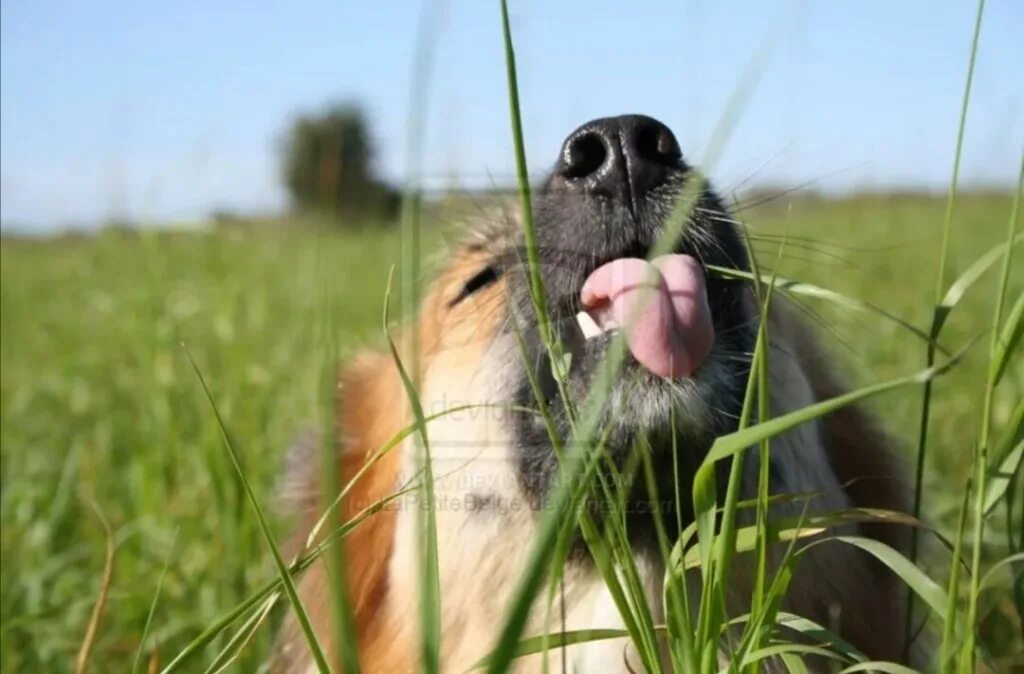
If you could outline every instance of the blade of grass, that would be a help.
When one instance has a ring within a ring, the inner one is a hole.
[[[280,593],[274,593],[267,597],[264,601],[240,627],[206,669],[204,674],[218,674],[223,671],[238,658],[255,633],[274,607],[280,597]]]
[[[685,554],[689,554],[690,543],[696,535],[696,522],[690,522],[682,531],[671,552],[671,566],[677,567]],[[786,493],[772,495],[769,499],[769,505],[806,502],[824,495],[824,491],[815,491],[792,494]],[[740,501],[736,506],[740,509],[757,509],[757,498]],[[722,509],[718,508],[715,513],[720,513]]]
[[[1014,553],[1024,552],[1024,535],[1014,530],[1021,528],[1019,523],[1024,523],[1024,480],[1019,472],[1014,476],[1003,500],[1005,517],[1005,532],[1006,546],[1009,552]],[[1017,611],[1018,616],[1024,616],[1024,562],[1015,569],[1016,580],[1011,585],[1013,603]],[[1024,620],[1021,620],[1021,638],[1024,639]],[[1019,510],[1015,511],[1015,500],[1019,503]],[[1015,512],[1017,525],[1015,528]]]
[[[1018,297],[1010,312],[1001,334],[997,339],[990,365],[990,374],[993,384],[997,386],[1000,382],[1012,355],[1016,350],[1024,336],[1024,291]]]
[[[605,520],[605,535],[615,563],[615,578],[620,578],[630,601],[627,606],[635,615],[641,639],[638,643],[640,656],[644,666],[650,672],[662,672],[662,667],[657,638],[654,629],[654,619],[627,530],[628,499],[642,455],[650,450],[643,438],[635,442],[631,454],[623,471],[618,471],[613,461],[605,455],[605,459],[611,474],[610,480],[599,467],[597,479],[605,500],[605,510],[608,514]],[[613,489],[609,481],[617,486]]]
[[[697,528],[699,558],[703,583],[697,629],[696,643],[706,651],[708,643],[718,638],[719,628],[724,619],[725,588],[724,581],[728,574],[730,561],[735,544],[735,515],[746,447],[742,447],[734,454],[727,483],[725,501],[722,507],[722,521],[719,534],[715,534],[717,499],[717,490],[714,478],[699,482],[695,480],[692,495],[694,518]],[[748,427],[752,415],[757,384],[756,372],[765,350],[765,335],[759,327],[738,426],[741,431]]]
[[[620,612],[632,614],[638,632],[637,648],[645,668],[650,672],[661,672],[661,666],[656,637],[653,629],[654,621],[626,529],[626,501],[633,478],[627,479],[602,450],[602,457],[612,473],[611,480],[619,488],[613,489],[599,462],[596,475],[598,492],[593,498],[603,498],[602,504],[607,515],[603,520],[604,528],[604,538],[596,526],[585,505],[579,513],[579,523],[584,535],[595,539],[609,551],[612,563],[603,573],[610,590],[624,596],[617,602]],[[624,468],[632,475],[639,460],[638,454],[644,452],[643,441],[636,442]],[[632,386],[626,396],[632,395]]]
[[[807,674],[809,670],[799,655],[788,653],[781,653],[778,657],[783,665],[790,674]]]
[[[801,549],[800,555],[815,546],[830,542],[840,542],[852,545],[870,554],[888,567],[940,617],[945,621],[948,598],[946,592],[910,560],[893,548],[877,540],[858,536],[839,535],[826,537],[808,544]]]
[[[866,508],[850,508],[832,512],[796,517],[783,518],[758,525],[752,525],[738,528],[734,541],[734,553],[748,552],[757,550],[761,539],[767,544],[771,544],[816,536],[830,529],[850,524],[875,522],[919,527],[931,529],[911,516],[895,511]],[[689,552],[683,556],[682,563],[684,568],[694,568],[703,563],[696,548],[691,548]]]
[[[656,646],[652,632],[653,620],[642,589],[638,589],[638,574],[631,554],[624,560],[620,554],[614,561],[609,551],[630,549],[624,532],[614,528],[617,539],[607,546],[585,506],[578,514],[580,531],[604,580],[631,637],[638,646],[638,651],[648,670],[653,671],[660,667]],[[539,408],[554,452],[559,461],[563,461],[562,442],[533,368],[528,366],[524,370],[534,398]],[[524,338],[517,319],[513,316],[511,323],[517,342],[521,359],[528,364],[528,358]],[[603,496],[612,507],[606,509],[610,514],[609,520],[614,521],[617,517],[614,500],[606,483],[602,479]],[[553,601],[553,593],[560,574],[556,572],[551,574],[548,599],[548,609]],[[615,569],[616,562],[631,581],[624,590]],[[566,528],[556,547],[560,549],[567,549],[571,528]],[[632,605],[627,599],[627,595],[632,598]]]
[[[665,611],[671,625],[673,619],[680,623],[670,637],[670,645],[677,660],[675,667],[680,670],[693,668],[696,664],[696,655],[694,651],[693,638],[686,624],[678,620],[678,612],[688,611],[688,600],[685,589],[685,583],[680,574],[673,573],[669,566],[671,562],[671,547],[665,527],[660,505],[661,501],[653,464],[650,458],[650,452],[644,451],[641,455],[645,481],[653,511],[652,515],[654,520],[656,537],[666,570],[663,585]]]
[[[182,344],[183,349],[199,381],[207,399],[212,408],[227,452],[238,477],[241,482],[257,520],[260,530],[272,556],[279,575],[308,644],[318,670],[322,674],[329,674],[330,670],[325,656],[321,648],[304,607],[299,597],[293,580],[289,572],[257,498],[242,468],[241,462],[210,390],[201,372],[187,348]]]
[[[666,589],[672,584],[678,588],[677,592],[666,591],[666,610],[670,630],[674,624],[677,628],[670,638],[677,669],[684,671],[697,671],[697,656],[694,649],[690,603],[690,599],[685,577],[672,571],[675,548],[684,532],[682,521],[682,488],[680,482],[679,454],[676,409],[671,405],[669,412],[670,420],[674,501],[677,538],[665,560],[668,570],[665,581]]]
[[[600,464],[605,455],[608,432],[604,432],[591,456],[578,484],[578,492],[569,500],[575,512],[560,533],[558,545],[567,549],[573,529],[571,523],[575,521],[618,611],[628,631],[646,670],[659,671],[660,665],[653,629],[653,619],[643,591],[638,585],[635,559],[623,560],[625,534],[618,522],[623,505],[617,502],[601,472]],[[602,497],[609,513],[604,537],[588,509],[588,499]],[[595,481],[601,488],[601,494],[596,494]]]
[[[160,596],[164,580],[172,558],[179,530],[180,529],[176,528],[162,569],[157,584],[153,599],[150,605],[149,609],[132,668],[132,674],[136,674],[141,663],[142,656],[156,610],[158,600]]]
[[[936,300],[942,296],[945,285],[946,267],[948,263],[949,242],[951,227],[956,201],[963,142],[976,58],[984,9],[985,0],[979,0],[977,6],[965,84],[961,104],[950,187],[947,202],[946,211],[943,223],[942,240],[936,284]]]
[[[926,342],[933,341],[928,333],[877,305],[851,297],[830,289],[807,282],[781,277],[776,277],[775,288],[787,294],[805,296],[828,301],[842,307],[862,312],[872,313],[896,324]],[[727,278],[754,280],[754,273],[713,265],[705,265],[708,271]],[[770,276],[762,274],[759,280],[766,283],[770,280]],[[946,351],[935,345],[942,354]]]
[[[981,413],[981,428],[973,459],[973,469],[975,477],[974,494],[975,499],[973,517],[971,573],[969,583],[966,637],[961,652],[961,672],[973,669],[974,653],[976,641],[979,596],[980,592],[981,560],[985,524],[986,500],[988,496],[987,480],[989,471],[988,458],[991,430],[992,408],[996,386],[996,376],[999,372],[997,361],[1000,357],[1000,335],[1003,307],[1005,302],[1011,262],[1012,246],[1022,192],[1024,192],[1024,154],[1022,160],[1013,207],[1009,219],[1002,275],[997,290],[989,352],[990,360]]]
[[[765,596],[762,609],[758,614],[753,614],[748,622],[742,639],[733,656],[733,662],[737,660],[742,663],[744,657],[756,647],[758,633],[766,626],[770,626],[776,622],[783,598],[788,590],[795,571],[795,547],[798,537],[793,537],[789,542],[786,550]],[[801,519],[806,516],[809,503],[805,503],[801,513]],[[797,531],[803,529],[803,522],[799,521],[796,527]]]
[[[971,287],[988,271],[995,262],[1003,260],[1005,269],[1015,247],[1024,241],[1024,235],[1013,236],[1012,230],[1006,241],[995,245],[968,267],[951,285],[939,305],[937,331],[944,327],[950,312],[960,301]],[[1011,227],[1015,222],[1011,217]]]
[[[439,671],[440,641],[441,597],[437,554],[436,523],[432,462],[424,417],[418,394],[421,371],[418,329],[411,329],[406,334],[406,346],[410,364],[411,377],[402,363],[395,345],[388,331],[387,318],[391,280],[389,275],[384,311],[384,330],[393,358],[399,370],[411,410],[417,423],[418,432],[414,437],[417,468],[423,471],[422,496],[426,504],[416,521],[418,542],[423,560],[420,582],[421,664],[425,672],[432,673]],[[424,3],[418,30],[411,86],[408,122],[406,187],[402,194],[403,270],[407,275],[402,294],[405,312],[410,315],[419,305],[419,294],[421,251],[421,210],[420,177],[423,133],[426,117],[426,102],[436,43],[436,26],[439,14],[439,2]]]
[[[751,605],[751,614],[758,615],[763,610],[765,599],[764,594],[767,575],[767,534],[770,475],[770,441],[766,439],[760,443],[758,456],[759,468],[756,514],[757,546],[757,559],[753,594]],[[762,289],[761,282],[755,281],[755,289],[761,305],[761,322],[759,328],[763,333],[766,347],[757,369],[758,393],[758,421],[765,421],[770,417],[768,384],[770,343],[767,329],[772,294],[777,282],[777,271],[785,248],[786,238],[780,244],[772,275],[767,290]],[[748,255],[752,260],[752,271],[757,278],[761,276],[747,229],[744,227],[743,232]],[[757,650],[769,636],[764,630],[755,630],[752,634],[750,649]],[[756,668],[751,666],[749,674],[757,674]]]
[[[549,356],[556,383],[564,393],[564,370],[549,320],[540,266],[520,114],[515,56],[511,34],[507,3],[503,0],[500,4],[511,121],[516,163],[531,299],[541,337]],[[507,666],[515,643],[522,631],[533,599],[545,573],[545,567],[557,545],[555,544],[561,530],[561,515],[576,511],[577,490],[575,484],[579,477],[581,466],[590,463],[584,459],[587,452],[574,451],[569,459],[561,462],[562,472],[566,478],[557,481],[562,488],[546,514],[527,569],[522,578],[520,588],[510,610],[491,661],[493,670],[500,671]],[[575,442],[569,446],[577,450],[583,447]],[[563,394],[562,399],[567,405],[570,398]],[[583,438],[590,437],[588,433],[579,435]]]
[[[918,671],[909,667],[895,663],[882,661],[868,661],[852,665],[841,670],[836,674],[853,674],[859,672],[878,672],[884,674],[921,674]]]
[[[966,77],[959,118],[951,179],[942,231],[942,240],[936,278],[935,295],[936,300],[926,356],[926,367],[931,367],[935,361],[935,346],[944,321],[944,312],[941,308],[946,279],[946,269],[949,253],[949,241],[956,201],[964,134],[984,9],[985,0],[978,0]],[[932,382],[926,381],[923,386],[921,414],[919,424],[912,515],[920,518],[924,471],[927,457],[927,440],[931,406]],[[904,632],[904,660],[909,654],[913,620],[914,604],[913,595],[908,594]],[[916,531],[911,531],[910,557],[912,561],[917,562],[919,540]]]
[[[530,293],[542,340],[547,345],[551,345],[553,341],[543,281],[541,276],[539,255],[532,206],[531,190],[526,160],[520,111],[516,63],[508,11],[507,0],[501,0],[500,6],[505,58],[510,120],[512,127],[518,189],[519,191],[523,233],[527,259],[527,272],[530,283]]]
[[[1014,476],[1018,475],[1024,456],[1024,440],[1022,440],[997,459],[994,463],[991,479],[987,484],[984,500],[984,515],[990,515],[1009,488]]]
[[[936,329],[933,325],[932,335],[877,305],[851,297],[824,287],[803,281],[778,276],[774,287],[787,294],[798,295],[826,300],[839,306],[863,312],[869,312],[893,322],[924,341],[933,344],[938,353],[948,354],[935,340]],[[997,261],[1004,259],[1007,249],[1007,243],[1000,243],[989,250],[977,260],[957,278],[939,304],[941,317],[938,327],[943,327],[952,309],[956,307],[968,291]],[[707,270],[723,277],[754,281],[754,276],[751,272],[714,265],[706,265]],[[1024,235],[1017,235],[1012,238],[1012,247],[1024,243]],[[760,274],[760,280],[766,284],[770,279],[770,275]]]
[[[418,538],[423,561],[420,594],[420,611],[422,635],[421,665],[428,674],[435,674],[440,669],[440,639],[441,601],[437,540],[433,468],[425,417],[415,383],[406,370],[389,329],[388,312],[393,269],[389,276],[384,302],[383,329],[391,355],[399,374],[414,417],[419,441],[417,447],[418,469],[423,475],[421,486],[423,505],[420,509],[422,516],[418,521]]]
[[[788,654],[812,655],[831,660],[845,661],[841,656],[828,648],[792,643],[768,646],[753,652],[746,656],[739,665],[744,668],[770,658]],[[728,671],[722,668],[721,672]]]
[[[811,620],[794,614],[780,611],[777,617],[776,624],[780,627],[793,631],[799,634],[817,641],[829,643],[831,648],[850,660],[855,661],[866,661],[867,659],[862,652],[853,645],[840,637],[836,634]]]
[[[1005,566],[1011,566],[1019,563],[1024,562],[1024,553],[1018,553],[1009,556],[995,563],[989,568],[981,579],[979,586],[983,588],[987,586],[992,579],[995,578],[996,573]]]
[[[344,539],[339,539],[335,545],[329,547],[325,566],[330,590],[333,623],[339,660],[344,672],[356,674],[361,671],[358,654],[358,643],[352,606],[346,581],[347,575],[346,547]],[[329,497],[338,493],[338,464],[333,433],[325,444],[325,454],[334,455],[334,460],[325,463],[323,493]]]
[[[746,452],[741,450],[733,458],[727,483],[725,500],[723,505],[720,531],[716,537],[714,529],[717,500],[714,480],[709,481],[699,492],[695,487],[693,493],[694,512],[702,561],[701,572],[703,581],[701,611],[698,619],[697,642],[706,654],[711,640],[717,640],[721,624],[725,621],[726,589],[736,542],[735,521]],[[761,275],[744,228],[743,233],[752,270],[751,276],[760,316],[754,350],[738,426],[740,430],[747,428],[753,413],[755,393],[763,389],[768,344],[767,321],[772,285],[765,292],[760,282]]]
[[[629,638],[629,631],[618,629],[583,629],[578,630],[544,634],[519,641],[514,651],[514,658],[541,653],[545,651],[545,640],[550,647],[557,648],[612,639]],[[473,671],[490,665],[491,657],[488,656],[475,663],[468,671]],[[663,626],[655,626],[655,630],[661,634],[667,633],[667,628]]]
[[[335,403],[338,389],[339,357],[340,348],[335,308],[343,304],[333,295],[340,284],[334,279],[335,265],[323,265],[326,271],[320,308],[323,356],[319,392],[319,404],[321,416],[321,486],[322,500],[329,503],[340,496],[339,484],[340,470],[337,436],[339,420]],[[336,662],[346,673],[357,674],[361,671],[354,615],[349,594],[345,540],[341,539],[327,550],[325,564],[329,587],[336,649]]]
[[[604,450],[606,441],[601,441],[594,453],[596,484],[588,493],[588,499],[602,499],[604,529],[600,531],[585,502],[577,513],[579,529],[593,557],[617,608],[632,636],[643,665],[648,672],[660,672],[661,666],[657,638],[653,629],[654,621],[625,526],[627,487],[625,478]],[[620,488],[612,489],[601,465],[601,458],[612,473],[612,480]],[[626,462],[635,464],[638,451],[643,449],[636,443]],[[634,386],[629,386],[624,396],[629,397],[634,394]],[[576,434],[576,423],[570,417],[569,424]],[[534,395],[541,395],[538,388]],[[627,471],[632,473],[633,469],[627,467]],[[561,452],[556,455],[562,460]],[[584,487],[591,483],[583,482]]]
[[[542,276],[532,206],[531,192],[521,122],[516,64],[507,4],[506,0],[501,0],[500,9],[511,127],[514,148],[524,243],[530,288],[530,296],[541,339],[550,360],[553,376],[570,420],[574,417],[564,383],[566,373],[560,351],[550,325]],[[564,507],[568,506],[564,513],[576,512],[576,489],[572,482],[578,478],[580,467],[591,462],[584,460],[583,451],[574,451],[568,462],[559,456],[559,462],[566,477],[558,482],[566,487],[556,501],[541,529],[540,540],[536,544],[526,572],[523,576],[521,589],[512,606],[493,658],[494,666],[499,670],[506,665],[515,642],[525,625],[526,617],[553,551],[564,547],[558,543],[563,532],[568,535],[567,523],[563,528],[554,514]],[[561,444],[549,423],[549,434],[555,447]]]
[[[715,462],[734,455],[746,447],[777,435],[798,425],[825,415],[859,401],[905,386],[930,380],[943,374],[958,363],[970,346],[970,344],[946,362],[903,377],[861,388],[786,414],[748,428],[718,438],[713,444],[698,471],[698,479],[706,482],[711,476],[712,467]]]
[[[972,480],[968,478],[959,511],[956,533],[954,539],[953,561],[947,585],[947,605],[944,611],[944,623],[940,648],[939,668],[942,674],[949,672],[954,663],[954,650],[956,635],[956,623],[955,618],[958,613],[958,591],[961,566],[957,561],[961,556],[968,511]]]
[[[517,316],[513,313],[510,317],[510,323],[513,329],[521,362],[525,365],[524,369],[531,392],[538,409],[554,452],[560,462],[562,459],[562,441],[551,413],[545,396],[542,392],[537,377],[535,368],[529,366],[526,344]],[[568,554],[569,538],[572,530],[566,525],[565,533],[556,543],[556,550],[545,609],[544,627],[550,626],[550,614],[554,601],[556,592],[561,586],[565,558]],[[548,654],[550,646],[547,640],[549,632],[546,628],[542,639],[541,650],[543,654],[542,665],[542,673],[547,674],[549,669]],[[566,653],[562,649],[562,671],[566,669]],[[564,630],[564,612],[562,617]]]
[[[114,536],[108,521],[97,503],[90,499],[90,504],[102,525],[105,533],[105,560],[100,585],[99,593],[93,607],[87,627],[75,661],[75,674],[83,674],[87,671],[91,654],[97,636],[99,624],[106,606],[113,574],[115,551]]]

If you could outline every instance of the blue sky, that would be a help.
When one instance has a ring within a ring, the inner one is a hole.
[[[113,216],[152,221],[199,219],[217,207],[251,212],[282,208],[286,201],[277,174],[278,143],[291,115],[335,101],[358,100],[371,112],[382,173],[397,181],[403,178],[413,52],[421,4],[412,2],[151,2],[147,0],[92,2],[3,0],[0,35],[0,223],[38,228],[93,224]],[[557,2],[510,0],[529,160],[536,176],[554,160],[561,139],[578,124],[596,116],[632,112],[651,113],[674,128],[689,159],[702,163],[714,128],[749,62],[757,61],[760,76],[710,176],[726,189],[752,176],[750,183],[790,185],[814,179],[827,189],[906,187],[944,188],[949,177],[975,4],[971,1],[757,2],[678,0],[670,2]],[[451,0],[441,3],[436,58],[429,92],[423,161],[428,186],[509,184],[513,168],[497,1]],[[1024,140],[1024,1],[988,0],[981,39],[962,170],[964,183],[1008,186],[1015,180]]]

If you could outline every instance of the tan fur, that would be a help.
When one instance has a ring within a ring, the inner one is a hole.
[[[389,638],[397,619],[387,612],[385,599],[388,587],[387,569],[392,550],[397,513],[394,508],[385,508],[369,517],[346,536],[346,585],[356,624],[361,664],[369,671],[399,671],[411,668],[412,654]],[[355,359],[341,374],[338,390],[339,444],[341,448],[339,484],[347,484],[371,457],[404,426],[405,411],[401,405],[385,405],[382,401],[400,401],[403,394],[399,377],[389,358],[381,354],[367,353]],[[401,465],[401,451],[394,449],[380,457],[352,487],[339,505],[338,523],[350,521],[371,505],[397,491]],[[300,596],[322,644],[326,645],[330,657],[336,662],[337,654],[332,638],[333,620],[328,577],[322,565],[315,565],[303,576],[299,585]],[[291,616],[284,629],[278,667],[283,671],[302,672],[308,660],[307,646],[295,620]],[[300,532],[303,540],[319,516],[319,507],[305,512],[305,523]]]
[[[476,519],[462,507],[481,484],[510,505],[520,501],[506,429],[499,415],[472,410],[441,417],[428,426],[435,482],[442,607],[442,670],[462,672],[484,655],[492,643],[533,539],[535,514],[526,509],[490,519]],[[510,365],[493,355],[509,345],[497,343],[506,290],[501,280],[454,307],[448,306],[465,281],[485,264],[486,256],[470,246],[458,251],[423,303],[417,326],[421,402],[428,416],[464,405],[488,405],[503,399],[501,369]],[[411,493],[399,506],[373,515],[346,537],[347,585],[354,607],[362,669],[373,674],[416,670],[419,553],[415,538],[420,495]],[[814,507],[826,511],[851,505],[902,509],[889,441],[862,409],[850,408],[803,426],[773,440],[773,455],[785,456],[785,479],[790,491],[825,491]],[[898,658],[901,624],[898,586],[878,564],[847,547],[828,543],[807,554],[789,595],[789,609],[828,625],[836,607],[842,605],[841,630],[874,658]],[[367,354],[354,359],[341,376],[339,399],[342,485],[350,478],[379,447],[410,423],[405,394],[390,355]],[[781,414],[843,392],[839,377],[808,329],[784,303],[777,302],[770,321],[772,414]],[[526,633],[565,628],[619,628],[622,624],[601,578],[594,572],[572,571],[562,587],[566,615],[549,615],[537,606]],[[345,522],[413,477],[421,446],[411,439],[376,463],[343,501],[340,517]],[[634,653],[624,639],[568,648],[570,665],[580,671],[641,671]],[[332,618],[324,566],[315,564],[300,580],[302,596],[323,642],[331,644]],[[309,672],[310,664],[301,635],[290,622],[282,637],[282,672]],[[664,569],[645,563],[642,575],[657,622],[663,621],[660,586]],[[863,526],[863,532],[898,547],[903,543],[894,526]],[[749,592],[741,567],[732,593],[738,610],[744,606]],[[540,671],[541,662],[536,658],[516,661],[516,671]],[[560,671],[554,655],[550,671]]]
[[[388,573],[393,557],[398,508],[393,506],[372,514],[345,537],[346,583],[356,625],[361,669],[367,672],[402,672],[415,670],[414,593],[406,586],[396,593]],[[380,449],[410,423],[412,418],[398,370],[390,354],[365,351],[342,369],[338,387],[338,445],[340,453],[340,485],[346,485]],[[495,326],[487,326],[487,320],[465,320],[469,309],[497,318],[502,289],[498,286],[474,299],[456,315],[446,307],[464,280],[481,261],[480,253],[462,252],[437,280],[431,293],[425,298],[416,332],[420,371],[428,369],[433,361],[447,353],[472,360],[472,354],[463,350],[493,334]],[[340,505],[338,522],[350,521],[371,505],[399,490],[407,458],[401,445],[380,456],[354,484]],[[299,584],[300,596],[320,639],[336,667],[338,653],[332,638],[333,620],[328,577],[322,565],[316,565],[303,575]],[[290,673],[302,672],[311,666],[307,644],[292,615],[283,627],[274,670]],[[303,540],[316,521],[323,505],[316,499],[306,506],[296,539]],[[410,342],[398,337],[404,365],[408,368],[418,359],[410,358]],[[301,485],[302,490],[315,493],[319,485]],[[490,333],[476,333],[490,327]]]

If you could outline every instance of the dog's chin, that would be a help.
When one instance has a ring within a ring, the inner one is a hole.
[[[618,333],[605,333],[570,345],[569,370],[564,393],[572,399],[567,407],[552,380],[547,406],[562,442],[569,442],[573,433],[566,407],[573,409],[578,421],[591,413],[593,398],[604,399],[588,448],[597,443],[616,471],[613,479],[606,476],[606,483],[624,491],[616,496],[624,498],[630,538],[639,551],[657,543],[651,513],[664,512],[663,522],[674,532],[678,521],[685,526],[691,519],[688,506],[693,477],[716,436],[726,431],[733,415],[722,416],[720,412],[730,406],[723,401],[733,395],[724,370],[714,356],[691,377],[672,380],[652,374],[623,349]],[[558,471],[558,462],[541,418],[535,417],[530,429],[520,428],[520,473],[529,494],[542,504]],[[644,455],[650,460],[655,480],[653,491],[644,473]],[[600,497],[591,506],[601,511]],[[676,518],[677,503],[684,509]],[[611,470],[611,466],[604,462],[602,470]]]
[[[677,448],[691,455],[700,451],[702,442],[715,433],[708,410],[713,406],[711,384],[700,370],[693,377],[672,380],[655,375],[637,362],[623,346],[619,332],[600,334],[588,340],[571,356],[567,392],[572,398],[572,406],[583,413],[589,410],[592,397],[608,392],[600,413],[596,436],[603,439],[611,455],[617,459],[630,453],[638,443],[650,445],[654,455],[660,454],[675,438]]]

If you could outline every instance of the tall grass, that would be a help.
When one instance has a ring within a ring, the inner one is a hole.
[[[424,671],[429,674],[439,671],[441,604],[436,527],[433,468],[427,427],[418,394],[421,375],[419,332],[415,329],[407,330],[404,341],[405,354],[409,361],[407,369],[390,334],[388,322],[388,294],[385,299],[383,328],[396,366],[401,374],[408,401],[408,407],[416,423],[417,432],[414,437],[416,468],[422,474],[420,498],[422,516],[417,519],[417,544],[422,561],[421,568],[419,607],[420,611],[421,663]],[[406,184],[403,194],[401,214],[402,247],[402,262],[409,276],[402,289],[403,313],[413,313],[420,302],[422,244],[421,239],[421,188],[419,183],[422,159],[422,143],[433,58],[436,45],[436,15],[439,11],[438,3],[426,2],[420,19],[411,82],[408,123]]]
[[[323,318],[320,289],[328,280],[335,285],[341,360],[360,344],[379,341],[381,297],[360,289],[387,286],[387,270],[376,261],[397,255],[400,233],[334,233],[311,230],[270,231],[248,230],[160,235],[153,246],[113,232],[92,239],[40,242],[5,240],[2,249],[2,370],[2,577],[3,671],[70,671],[101,585],[106,542],[82,493],[93,495],[111,522],[117,554],[108,599],[92,651],[93,670],[129,670],[142,644],[142,670],[151,662],[170,671],[206,670],[229,645],[235,671],[253,671],[267,657],[281,610],[256,620],[273,594],[287,604],[249,503],[236,507],[235,477],[212,413],[178,344],[183,339],[215,392],[219,409],[241,445],[246,475],[268,512],[283,454],[306,419],[313,421],[324,371],[315,328]],[[804,287],[827,288],[909,318],[921,317],[931,289],[914,282],[938,249],[934,223],[943,221],[944,203],[929,197],[862,197],[849,200],[768,204],[747,216],[764,267],[779,258],[775,233],[790,235],[776,267],[780,277],[806,279]],[[1022,562],[995,563],[1021,551],[1019,461],[1024,375],[1011,349],[993,397],[988,505],[978,607],[979,649],[1005,670],[1021,643],[1013,583]],[[987,336],[946,376],[937,396],[922,517],[953,539],[971,457],[961,449],[978,440],[977,409],[988,375]],[[951,234],[953,269],[965,276],[975,259],[994,259],[959,298],[944,330],[946,346],[962,345],[992,323],[997,284],[1005,259],[989,251],[1004,248],[1010,213],[1020,212],[1007,197],[964,194],[958,200],[958,229]],[[809,294],[796,295],[853,345],[846,358],[864,378],[899,378],[920,353],[922,339],[897,322]],[[897,423],[919,414],[919,392],[909,387],[887,395],[880,413],[909,447],[915,440],[909,425]],[[1019,265],[1010,264],[1000,344],[1010,344],[1024,282]],[[827,255],[788,255],[803,236],[820,238],[823,228],[851,259],[839,269]],[[668,629],[684,663],[692,657],[692,628],[684,611],[672,609]],[[950,553],[925,546],[919,567],[941,586],[946,586]],[[739,527],[737,555],[754,554],[756,529]],[[289,570],[298,575],[328,549],[317,544]],[[353,526],[327,522],[325,541],[337,540]],[[685,589],[672,578],[665,603],[681,603]],[[767,578],[765,596],[782,594],[785,579]],[[961,619],[966,617],[966,593],[952,596]],[[679,552],[694,550],[695,533],[685,532]],[[288,525],[274,516],[271,525],[280,541]],[[426,228],[423,246],[436,249],[434,232]],[[381,451],[389,451],[415,429],[407,429]],[[699,554],[682,562],[698,574]],[[554,634],[547,644],[554,654],[563,637]],[[782,531],[800,528],[795,521],[778,525]],[[331,260],[330,275],[317,260]]]
[[[401,249],[403,315],[419,301],[421,248],[434,248],[436,233],[422,227],[417,177],[419,132],[411,121],[409,180],[401,232],[339,233],[307,228],[292,232],[244,230],[130,237],[111,232],[88,241],[6,242],[2,250],[2,574],[3,671],[65,671],[75,652],[79,668],[159,666],[164,671],[257,671],[269,652],[281,597],[289,599],[320,671],[335,668],[311,627],[292,580],[323,559],[331,569],[334,635],[344,672],[358,670],[350,611],[342,580],[347,532],[396,499],[413,494],[429,503],[419,524],[423,562],[419,616],[423,670],[440,670],[441,610],[429,427],[434,418],[419,403],[417,344],[392,341],[384,289],[392,286],[380,262]],[[1014,197],[957,197],[957,179],[973,66],[969,66],[948,200],[859,198],[832,203],[769,203],[747,215],[753,271],[708,270],[749,280],[763,316],[780,292],[843,325],[862,348],[873,385],[770,419],[766,321],[760,325],[738,430],[715,440],[687,495],[678,484],[672,500],[692,503],[695,519],[672,541],[663,522],[674,514],[656,512],[657,543],[667,570],[663,585],[664,625],[656,621],[627,540],[623,483],[636,478],[657,489],[648,448],[640,441],[624,467],[607,461],[599,416],[626,353],[621,338],[610,349],[610,366],[580,406],[560,395],[571,429],[561,438],[541,395],[537,402],[562,468],[496,642],[481,645],[481,668],[503,673],[521,656],[600,639],[629,638],[647,671],[663,671],[661,649],[667,648],[673,671],[706,672],[756,670],[769,658],[796,673],[825,658],[838,671],[910,671],[892,664],[874,663],[825,627],[782,609],[800,558],[823,541],[855,547],[894,570],[939,633],[939,656],[930,666],[947,671],[996,671],[1018,665],[1024,609],[1024,499],[1020,469],[1024,448],[1024,377],[1018,356],[1024,324],[1024,280],[1011,261],[1018,242],[1024,161]],[[411,438],[421,461],[414,481],[345,522],[334,522],[333,507],[352,485],[326,479],[322,531],[295,560],[285,560],[277,544],[282,525],[266,512],[282,451],[301,420],[320,408],[328,468],[333,456],[333,384],[338,360],[363,341],[386,342],[406,387],[413,422],[374,454],[373,461]],[[882,519],[918,528],[917,517],[857,509],[773,519],[772,503],[809,501],[810,495],[769,493],[767,468],[774,436],[851,404],[868,402],[884,394],[894,419],[920,419],[915,513],[953,541],[953,549],[909,556],[859,536],[831,532],[840,525]],[[528,617],[540,601],[550,614],[573,530],[578,529],[621,614],[624,629],[524,635]],[[502,0],[500,15],[532,307],[559,386],[565,390],[562,348],[550,323],[534,226],[508,7]],[[850,231],[847,247],[896,239],[901,255],[870,252],[863,274],[791,254],[810,235],[812,257],[837,241],[821,242],[821,231]],[[756,54],[714,136],[706,168],[712,167],[756,81],[762,57]],[[754,589],[747,615],[729,615],[725,599],[739,554],[755,557]],[[668,251],[685,227],[705,179],[690,179],[652,257]],[[425,27],[410,108],[415,123],[426,96],[432,34]],[[108,536],[87,525],[81,494],[94,494],[113,526]],[[739,478],[749,451],[760,461],[756,499],[740,500]],[[913,270],[938,255],[937,296],[929,301]],[[585,504],[596,500],[606,507],[607,521],[595,522]],[[725,494],[718,494],[715,473],[721,461],[729,468]],[[984,324],[988,349],[966,349]],[[971,53],[973,64],[984,5],[979,1]],[[926,368],[907,372],[925,341]],[[931,307],[928,331],[916,325],[924,306]],[[741,525],[749,508],[754,524]]]

